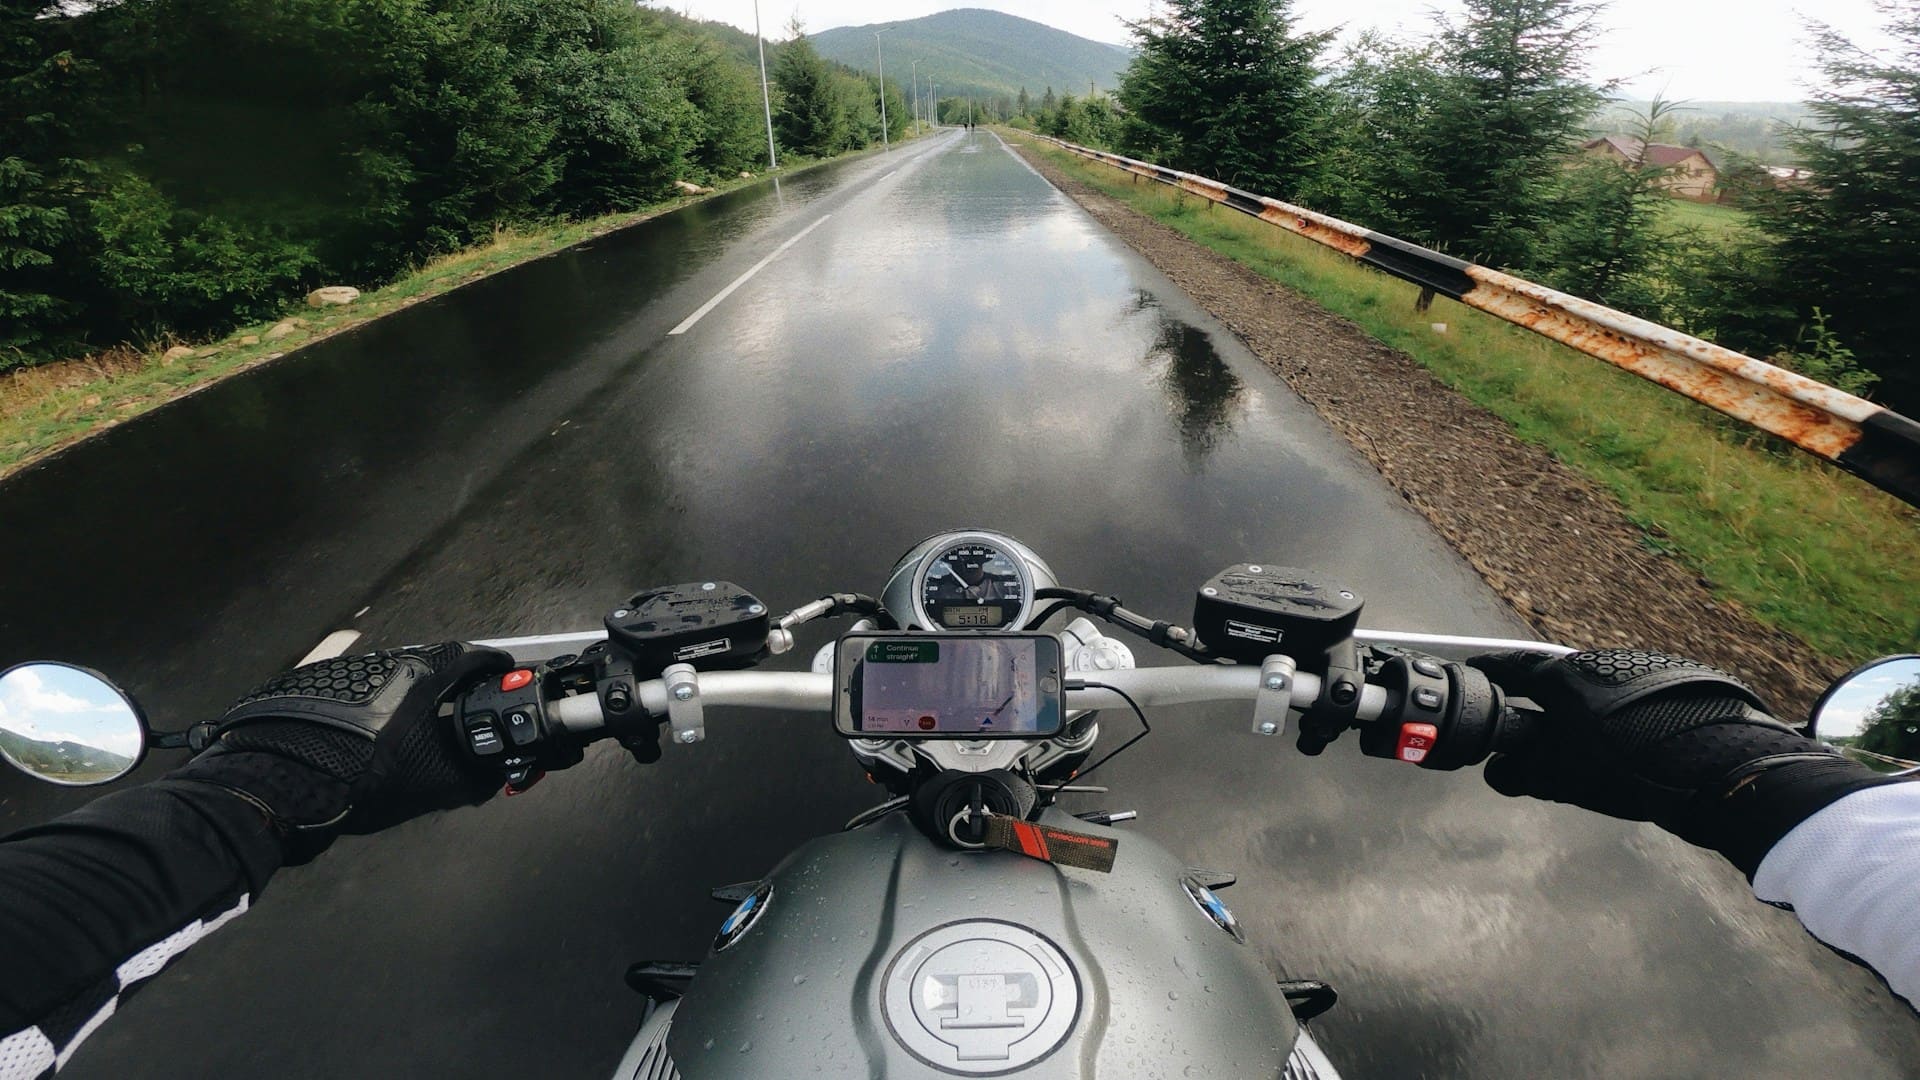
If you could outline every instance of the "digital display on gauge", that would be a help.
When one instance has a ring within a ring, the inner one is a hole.
[[[980,607],[970,608],[950,606],[945,609],[943,619],[945,625],[950,628],[990,628],[999,626],[1003,621],[1006,613],[998,607]]]
[[[1026,607],[1027,593],[1026,577],[1012,558],[988,542],[966,541],[951,546],[935,555],[928,564],[922,580],[921,604],[927,616],[937,628],[977,630],[996,629],[1014,624]]]

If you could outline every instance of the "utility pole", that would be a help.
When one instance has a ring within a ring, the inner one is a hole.
[[[932,125],[937,128],[940,123],[940,119],[938,111],[937,84],[930,75],[929,85],[930,89],[930,98],[932,114]]]
[[[881,50],[880,35],[894,28],[890,26],[874,32],[876,43],[876,57],[879,80],[879,88],[880,110],[882,122],[883,144],[883,152],[890,151],[890,139],[886,111],[884,76],[884,66]]]
[[[758,45],[760,73],[763,93],[763,108],[765,117],[770,168],[778,169],[771,115],[769,86],[767,76],[764,49],[764,39],[761,35],[761,29],[758,0],[754,4],[756,41]]]
[[[910,66],[910,80],[911,86],[913,115],[916,132],[920,123],[920,112],[917,73],[917,65],[921,60],[914,60]]]

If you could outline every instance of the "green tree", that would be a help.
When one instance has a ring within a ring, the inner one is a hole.
[[[1396,236],[1419,238],[1426,234],[1417,207],[1433,180],[1426,161],[1425,131],[1442,96],[1437,50],[1432,44],[1408,45],[1397,43],[1372,30],[1363,33],[1346,48],[1326,85],[1330,104],[1317,131],[1321,166],[1299,193],[1302,203]]]
[[[1058,101],[1052,87],[1048,84],[1040,101],[1040,112],[1051,112],[1058,107]]]
[[[1327,94],[1317,83],[1316,59],[1331,39],[1331,33],[1299,33],[1290,0],[1170,0],[1163,14],[1129,24],[1138,50],[1122,80],[1118,98],[1131,118],[1126,130],[1129,151],[1165,164],[1206,175],[1264,194],[1292,198],[1317,169],[1316,131],[1327,108]]]
[[[69,154],[73,104],[80,99],[86,66],[60,38],[66,28],[64,19],[40,18],[44,4],[36,0],[0,0],[0,370],[65,343],[80,312],[67,271],[81,255],[77,246],[90,166]]]
[[[1671,198],[1665,186],[1676,169],[1652,162],[1649,149],[1671,123],[1677,107],[1657,96],[1638,117],[1627,143],[1629,157],[1624,163],[1605,156],[1588,156],[1565,169],[1559,209],[1544,236],[1544,252],[1535,259],[1548,268],[1545,281],[1565,291],[1662,322],[1668,317],[1659,298],[1667,277],[1661,273],[1663,256],[1675,242],[1664,221]]]
[[[1920,305],[1920,9],[1909,3],[1880,3],[1891,48],[1877,54],[1855,45],[1831,27],[1815,24],[1811,31],[1826,85],[1813,90],[1809,108],[1814,122],[1787,137],[1793,153],[1811,172],[1811,180],[1765,192],[1753,200],[1757,226],[1770,238],[1770,259],[1744,266],[1730,280],[1729,336],[1737,344],[1757,350],[1803,335],[1818,307],[1834,334],[1848,343],[1862,365],[1882,375],[1889,400],[1909,411],[1920,407],[1920,365],[1915,365],[1910,313]]]
[[[764,162],[766,153],[759,86],[751,68],[727,52],[724,46],[710,37],[682,31],[664,38],[674,77],[696,111],[689,159],[702,177],[710,179],[726,177]]]
[[[1031,116],[1031,103],[1027,89],[1023,85],[1019,90],[1017,98],[1015,116]]]
[[[848,127],[845,99],[836,86],[831,67],[817,54],[796,20],[789,28],[791,39],[779,46],[771,75],[781,91],[774,118],[778,143],[793,153],[821,156],[838,152],[846,143]]]
[[[1866,715],[1861,735],[1854,745],[1860,749],[1909,761],[1920,760],[1920,684],[1912,684],[1895,691],[1878,703]]]
[[[1423,166],[1425,186],[1410,195],[1406,211],[1426,239],[1474,261],[1523,271],[1537,267],[1537,244],[1558,209],[1555,198],[1567,157],[1605,96],[1584,79],[1585,61],[1595,34],[1596,4],[1580,0],[1466,0],[1458,21],[1442,19],[1436,44],[1441,76],[1428,119],[1416,138],[1413,153]]]

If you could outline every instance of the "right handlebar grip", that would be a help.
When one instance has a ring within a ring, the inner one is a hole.
[[[1493,732],[1489,753],[1510,753],[1525,750],[1535,745],[1544,734],[1544,726],[1547,722],[1546,714],[1540,710],[1505,704],[1502,708]]]

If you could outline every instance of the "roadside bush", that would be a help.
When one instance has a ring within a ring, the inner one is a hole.
[[[164,327],[191,333],[225,330],[236,322],[267,316],[314,277],[318,264],[312,251],[298,241],[215,215],[182,211],[142,177],[123,173],[92,204],[89,225],[98,245],[94,262],[102,292],[94,301],[94,315],[137,330],[157,334]]]

